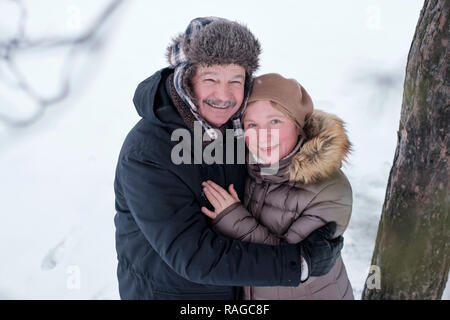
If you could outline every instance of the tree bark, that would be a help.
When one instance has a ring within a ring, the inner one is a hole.
[[[446,284],[450,265],[450,223],[449,214],[450,208],[448,179],[450,101],[449,96],[449,86],[450,72],[448,67],[449,55],[449,18],[450,0],[426,0],[422,9],[410,50],[407,65],[397,146],[389,179],[374,251],[371,264],[379,267],[380,285],[378,289],[370,285],[369,276],[362,294],[362,299],[440,299]]]

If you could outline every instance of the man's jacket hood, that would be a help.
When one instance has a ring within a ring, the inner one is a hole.
[[[165,68],[157,72],[150,77],[140,83],[137,88],[134,95],[133,102],[139,116],[149,121],[153,124],[164,127],[168,126],[175,128],[175,127],[179,128],[180,125],[184,127],[184,124],[178,116],[174,113],[168,85],[167,81],[168,75],[174,71],[170,68]],[[161,87],[160,83],[165,78],[166,82]]]

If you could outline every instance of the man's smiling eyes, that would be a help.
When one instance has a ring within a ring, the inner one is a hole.
[[[211,78],[205,78],[203,81],[207,83],[214,83],[219,82],[215,79]],[[242,85],[242,82],[238,80],[232,80],[234,81],[230,81],[230,84],[238,85]]]

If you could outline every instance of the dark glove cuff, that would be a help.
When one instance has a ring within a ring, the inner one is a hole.
[[[305,268],[304,266],[306,265],[307,273],[306,279],[301,280],[300,282],[303,283],[307,281],[308,281],[309,278],[311,273],[311,263],[310,258],[306,251],[303,247],[300,247],[300,251],[301,267],[301,278],[304,278],[304,274]]]

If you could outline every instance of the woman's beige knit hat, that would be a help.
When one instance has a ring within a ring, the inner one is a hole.
[[[285,78],[279,74],[274,73],[270,73],[254,78],[253,87],[248,103],[263,100],[268,100],[274,102],[283,108],[279,111],[285,112],[288,116],[296,121],[300,129],[302,136],[306,139],[308,138],[303,129],[306,121],[313,112],[313,103],[310,96],[307,92],[296,80]]]

